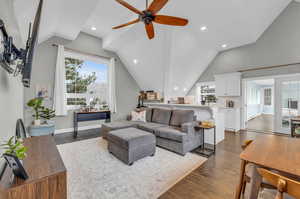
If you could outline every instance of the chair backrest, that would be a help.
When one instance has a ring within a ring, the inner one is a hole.
[[[266,170],[267,169],[258,168],[258,171],[261,176],[269,183],[274,186],[277,187],[277,194],[275,199],[282,199],[283,197],[283,193],[286,193],[293,197],[298,198],[300,198],[300,182],[294,180],[280,175],[276,173]]]
[[[248,140],[244,141],[243,145],[241,147],[244,151],[247,147],[248,146],[254,141],[252,140]]]
[[[22,119],[18,119],[16,125],[16,133],[15,135],[18,139],[21,138],[23,139],[27,137],[27,135],[25,127]]]

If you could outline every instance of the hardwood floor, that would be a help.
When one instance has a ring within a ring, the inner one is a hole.
[[[232,133],[234,132],[226,132],[225,140],[218,145],[216,155],[210,158],[202,165],[160,197],[160,199],[229,199],[233,199],[236,186],[238,182],[240,167],[240,160],[239,155],[241,152],[241,145],[244,140],[250,139],[254,139],[258,133],[250,132]]]
[[[262,114],[248,121],[246,125],[248,130],[251,131],[251,130],[256,131],[270,132],[274,132],[274,128],[273,126],[274,120],[274,116],[272,115],[266,114]]]
[[[240,169],[240,160],[239,155],[241,152],[241,145],[245,139],[253,139],[261,133],[249,132],[234,133],[232,132],[225,132],[225,140],[217,145],[216,155],[211,157],[203,164],[161,196],[160,199],[234,199],[234,194],[238,181]],[[66,134],[56,135],[55,138],[57,144],[61,144],[93,138],[101,136],[100,129],[94,129],[87,132],[80,132],[76,140],[73,139],[72,133]],[[248,191],[246,190],[246,196]]]
[[[78,136],[77,139],[74,139],[73,136],[73,132],[60,134],[54,136],[55,140],[55,141],[57,145],[69,143],[77,141],[85,140],[86,139],[90,139],[94,138],[99,137],[101,136],[101,132],[100,128],[96,128],[98,129],[93,129],[81,131],[78,132]]]

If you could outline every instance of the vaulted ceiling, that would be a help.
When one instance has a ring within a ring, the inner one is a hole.
[[[128,70],[142,89],[159,91],[164,92],[166,96],[178,96],[185,95],[216,55],[221,51],[255,42],[260,36],[292,0],[217,0],[192,0],[188,1],[178,0],[169,0],[167,6],[161,10],[160,14],[176,16],[188,18],[190,22],[187,27],[172,27],[155,24],[156,36],[154,40],[148,40],[142,23],[117,30],[111,30],[113,26],[121,24],[137,18],[137,16],[113,0],[45,0],[39,42],[44,41],[53,36],[59,36],[73,41],[81,31],[103,39],[103,47],[116,52],[125,64]],[[14,7],[17,20],[24,41],[26,40],[27,30],[27,25],[32,18],[37,5],[38,0],[14,0]],[[145,7],[145,0],[127,0],[127,2],[143,11]],[[204,31],[200,30],[203,26],[208,28]],[[227,44],[226,49],[221,46]],[[91,30],[93,26],[97,30]]]

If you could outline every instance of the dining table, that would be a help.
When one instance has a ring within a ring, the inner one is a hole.
[[[291,176],[294,178],[300,178],[300,139],[287,136],[271,135],[264,134],[256,137],[250,145],[240,154],[241,162],[241,166],[248,164],[253,164],[254,167],[252,176],[251,177],[251,186],[249,195],[249,199],[257,199],[262,181],[262,177],[258,174],[257,168],[264,168],[269,170],[278,171],[284,175]],[[240,182],[243,178],[244,172],[241,170],[240,177]]]

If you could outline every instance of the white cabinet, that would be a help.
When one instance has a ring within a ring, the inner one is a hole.
[[[240,96],[241,94],[241,73],[226,73],[228,74],[215,75],[216,91],[216,96],[222,97],[223,96]]]
[[[240,130],[240,109],[236,108],[224,108],[223,111],[224,111],[225,119],[225,129],[229,131],[233,131],[236,132]]]

